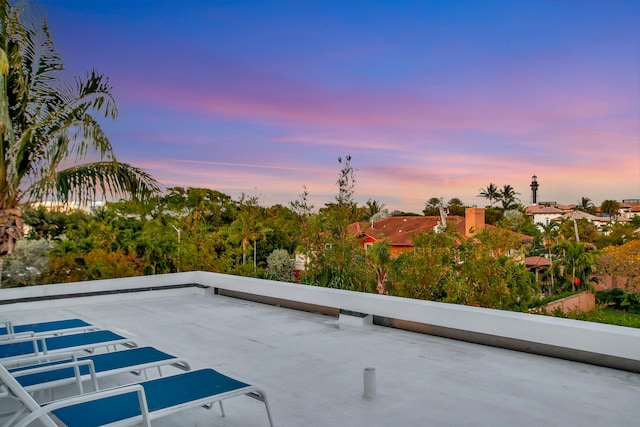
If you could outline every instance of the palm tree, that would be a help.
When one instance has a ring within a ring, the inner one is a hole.
[[[73,85],[66,83],[58,77],[63,67],[44,18],[40,24],[20,7],[11,5],[5,0],[0,0],[0,132],[2,139],[0,151],[0,258],[12,252],[18,239],[22,237],[22,206],[25,202],[53,198],[63,203],[73,200],[86,202],[98,196],[122,196],[145,197],[158,190],[158,183],[144,171],[127,164],[117,162],[110,142],[93,114],[102,114],[106,117],[116,118],[117,112],[108,79],[93,71],[83,78],[76,78]],[[84,163],[88,157],[99,161]]]
[[[367,251],[367,259],[369,264],[374,268],[376,275],[376,291],[378,294],[387,295],[388,291],[386,286],[387,278],[391,265],[392,261],[390,247],[389,243],[385,240],[374,243]]]
[[[458,198],[453,198],[449,200],[447,204],[448,207],[464,207],[464,205],[462,201]]]
[[[507,184],[503,186],[502,190],[499,190],[499,199],[506,202],[511,202],[511,204],[515,204],[515,202],[519,200],[515,197],[521,193],[516,192],[514,188],[511,185]]]
[[[586,197],[583,196],[576,207],[576,209],[585,212],[593,214],[595,211],[595,206],[592,202],[590,198]]]
[[[553,261],[552,250],[558,237],[559,224],[555,221],[551,221],[546,224],[539,224],[542,229],[542,241],[545,248],[547,247],[550,264],[549,270],[552,271],[553,269]],[[554,275],[550,273],[551,283],[551,290],[554,286]]]
[[[488,199],[491,208],[495,202],[501,198],[501,194],[497,187],[494,183],[490,183],[486,188],[481,188],[479,191],[478,197],[482,197]]]
[[[380,203],[379,201],[370,199],[366,202],[366,206],[367,216],[368,218],[372,217],[382,211],[385,205],[384,203]]]
[[[604,200],[601,205],[600,208],[601,213],[609,215],[609,217],[614,218],[618,216],[619,214],[620,207],[620,203],[615,200]]]
[[[508,212],[507,211],[516,209],[518,207],[518,203],[513,199],[501,199],[501,206],[497,207],[504,212]]]
[[[424,210],[423,208],[423,213],[425,216],[429,216],[438,215],[439,213],[439,207],[441,203],[441,199],[437,197],[432,197],[426,202],[426,206]]]
[[[447,206],[450,215],[454,215],[463,216],[465,215],[465,207],[463,202],[458,198],[453,198],[448,201]]]
[[[554,265],[554,270],[567,277],[571,273],[571,281],[572,291],[575,291],[575,286],[584,281],[584,277],[589,270],[595,270],[595,256],[596,251],[590,250],[592,245],[582,242],[573,243],[568,241],[562,241],[557,246],[562,255]]]

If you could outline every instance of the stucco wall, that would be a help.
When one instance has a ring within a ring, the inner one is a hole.
[[[576,311],[592,311],[595,307],[595,295],[588,291],[587,291],[574,295],[555,301],[544,306],[544,309],[549,313],[554,311],[559,307],[563,312]]]

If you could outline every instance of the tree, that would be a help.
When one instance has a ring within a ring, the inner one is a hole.
[[[601,213],[607,215],[612,218],[616,218],[619,214],[620,207],[620,203],[615,200],[604,200],[601,205],[600,208]]]
[[[441,203],[441,199],[437,197],[431,197],[426,203],[425,209],[423,210],[423,214],[426,216],[435,216],[439,215],[439,207]]]
[[[576,236],[576,229],[581,242],[595,243],[600,235],[601,234],[596,225],[584,218],[575,219],[571,218],[566,218],[561,220],[558,232],[560,238],[566,240],[574,242],[577,241]]]
[[[539,230],[533,222],[533,218],[524,214],[519,210],[513,209],[503,211],[503,218],[498,223],[499,226],[503,227],[515,232],[525,234],[531,236],[536,236],[539,234]]]
[[[511,185],[507,184],[503,186],[503,187],[499,192],[499,199],[505,202],[511,202],[515,204],[519,199],[515,196],[521,194],[517,192],[514,189]]]
[[[387,285],[387,278],[391,264],[391,252],[389,243],[384,240],[374,243],[367,251],[367,260],[374,269],[376,276],[376,292],[379,294],[386,295],[388,294]]]
[[[353,199],[355,184],[355,171],[351,164],[351,156],[346,156],[345,161],[339,156],[338,160],[341,168],[337,182],[338,192],[335,198],[335,203],[326,204],[310,222],[310,230],[309,242],[312,246],[312,251],[308,254],[310,258],[309,268],[304,278],[305,283],[342,289],[363,291],[368,289],[369,284],[373,282],[370,270],[365,258],[364,250],[356,238],[348,233],[348,225],[356,221],[361,216]]]
[[[446,297],[444,290],[444,284],[450,275],[455,275],[454,269],[459,260],[458,255],[458,245],[462,237],[454,227],[448,226],[442,233],[421,233],[413,236],[414,250],[402,252],[395,261],[389,277],[393,285],[393,294],[403,297],[440,301]]]
[[[465,214],[465,206],[462,201],[458,198],[453,198],[448,201],[447,206],[450,215],[464,216]]]
[[[629,280],[627,290],[632,293],[640,294],[640,240],[634,240],[619,246],[613,246],[603,249],[596,258],[596,262],[600,273],[614,277],[620,277]]]
[[[494,183],[490,183],[486,188],[481,188],[479,191],[478,197],[482,197],[488,200],[490,205],[488,206],[492,207],[495,202],[501,198],[501,194],[497,187]]]
[[[382,212],[383,208],[384,208],[385,204],[381,203],[376,200],[369,199],[366,203],[366,210],[367,218],[370,218],[379,213]]]
[[[117,112],[108,79],[94,71],[82,78],[77,77],[72,85],[61,80],[59,76],[63,68],[61,60],[55,48],[45,19],[39,22],[19,6],[11,6],[7,0],[0,0],[0,133],[2,140],[0,147],[0,223],[2,227],[0,234],[0,259],[13,251],[17,240],[21,238],[22,222],[21,203],[53,197],[63,203],[73,200],[85,202],[100,195],[145,197],[158,190],[158,184],[152,177],[142,170],[116,160],[111,143],[93,114],[116,118]],[[89,157],[98,161],[82,163]]]
[[[47,210],[44,206],[40,206],[35,209],[29,208],[24,210],[23,215],[23,220],[25,225],[29,226],[28,238],[37,239],[44,239],[51,240],[60,236],[65,229],[68,216],[64,213],[56,210]]]
[[[631,223],[626,223],[618,221],[611,222],[613,223],[608,224],[605,230],[599,234],[596,240],[596,246],[599,248],[605,248],[609,246],[618,246],[637,239],[640,239],[640,233],[635,232],[638,228],[638,226]]]
[[[590,198],[586,197],[583,196],[576,207],[576,209],[585,212],[592,214],[596,213],[595,212],[595,206],[592,202]]]
[[[575,291],[576,286],[586,282],[586,274],[590,271],[595,271],[595,254],[598,252],[590,249],[592,245],[582,242],[577,242],[563,241],[556,246],[560,257],[553,266],[553,270],[558,273],[567,280],[570,280],[572,291]]]

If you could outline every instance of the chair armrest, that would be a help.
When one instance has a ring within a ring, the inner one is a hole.
[[[37,335],[33,332],[29,331],[26,331],[24,332],[13,333],[13,332],[1,335],[0,336],[0,342],[5,341],[15,341],[20,338],[31,338]]]
[[[66,359],[71,360],[75,360],[76,354],[72,352],[67,353],[43,354],[42,355],[25,357],[14,360],[10,360],[6,362],[2,362],[3,366],[8,369],[12,369],[22,367],[26,368],[31,366],[35,366],[34,367],[43,363],[61,361]]]
[[[19,356],[11,357],[11,360],[23,359],[24,358],[35,357],[41,354],[38,342],[40,342],[43,350],[42,353],[46,353],[46,342],[44,338],[33,336],[22,336],[6,341],[0,341],[0,345],[10,345],[15,343],[26,342],[33,342],[33,353],[24,354]]]
[[[139,403],[143,420],[142,420],[144,427],[151,427],[147,402],[144,388],[138,384],[114,388],[59,400],[49,403],[32,412],[15,425],[15,427],[25,427],[47,414],[55,410],[86,402],[97,400],[113,396],[135,392],[137,393]]]
[[[0,325],[4,324],[8,334],[12,334],[13,332],[13,325],[12,321],[5,319],[0,319]]]
[[[75,381],[79,389],[80,395],[84,393],[82,382],[82,376],[79,370],[80,366],[88,366],[90,376],[95,390],[97,391],[99,387],[98,388],[97,376],[93,360],[78,360],[74,354],[72,361],[54,364],[55,365],[39,366],[33,366],[28,368],[10,372],[13,377],[17,378],[28,375],[65,369],[69,368],[73,368]]]

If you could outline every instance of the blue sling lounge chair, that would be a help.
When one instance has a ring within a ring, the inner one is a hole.
[[[64,319],[62,320],[58,320],[46,322],[26,324],[17,325],[13,325],[11,321],[5,320],[0,322],[0,324],[4,324],[4,327],[0,327],[0,339],[5,336],[9,336],[13,334],[19,334],[30,333],[37,336],[40,335],[57,335],[65,333],[69,333],[95,330],[100,329],[80,319]]]
[[[158,376],[162,376],[161,368],[171,365],[184,371],[190,370],[189,362],[151,347],[140,347],[129,349],[81,357],[65,355],[51,362],[39,363],[39,360],[50,356],[41,356],[31,360],[35,363],[25,367],[25,363],[32,361],[23,359],[19,360],[20,367],[10,369],[6,364],[4,365],[26,391],[31,392],[76,383],[80,393],[84,392],[82,384],[83,380],[90,378],[93,383],[93,389],[98,390],[98,378],[130,372],[141,373],[147,380],[147,370],[158,368]]]
[[[226,376],[212,369],[204,369],[151,380],[128,386],[118,387],[39,405],[4,367],[0,365],[0,379],[14,396],[22,402],[24,409],[16,412],[6,425],[16,427],[26,427],[37,420],[43,425],[49,427],[56,426],[55,418],[68,427],[94,427],[106,425],[119,426],[140,424],[150,427],[152,420],[193,408],[204,406],[210,408],[219,401],[224,416],[222,401],[237,396],[246,395],[264,402],[270,426],[274,427],[266,394],[258,388]]]
[[[136,342],[107,330],[101,330],[81,333],[46,337],[28,337],[18,338],[7,341],[0,341],[0,362],[5,362],[27,357],[66,352],[66,353],[87,350],[92,350],[99,347],[105,347],[121,345],[128,347],[137,347]]]

